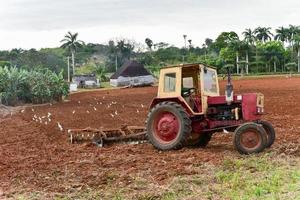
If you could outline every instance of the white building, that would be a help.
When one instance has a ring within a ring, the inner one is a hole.
[[[136,61],[128,61],[112,75],[110,79],[110,85],[115,87],[124,86],[141,86],[152,85],[154,82],[154,78],[151,73],[148,72],[144,67],[144,66]]]

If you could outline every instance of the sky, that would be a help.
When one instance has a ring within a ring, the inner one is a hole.
[[[187,34],[187,39],[191,39],[194,46],[201,46],[204,42],[205,38],[210,38],[214,39],[223,31],[236,31],[239,35],[247,28],[254,28],[258,26],[272,27],[273,31],[280,26],[299,25],[300,13],[300,0],[265,0],[0,0],[0,50],[8,50],[14,48],[20,48],[27,49],[34,48],[38,49],[48,47],[56,47],[60,46],[60,41],[68,31],[79,33],[78,39],[82,40],[87,43],[99,43],[106,44],[110,39],[123,37],[124,38],[132,39],[144,44],[145,38],[149,37],[155,43],[162,42],[166,42],[179,47],[184,46],[183,34]]]

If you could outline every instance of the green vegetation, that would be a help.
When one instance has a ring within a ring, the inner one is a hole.
[[[270,200],[277,199],[296,200],[300,198],[300,158],[290,157],[267,153],[263,155],[244,156],[239,158],[228,158],[220,165],[214,165],[206,163],[194,163],[191,168],[198,173],[191,175],[179,176],[168,180],[163,186],[142,177],[131,177],[131,184],[116,188],[114,179],[107,185],[97,189],[86,189],[68,194],[56,195],[54,199],[72,199],[76,196],[76,199],[114,199],[123,200],[127,199],[148,200],[206,199],[231,199],[235,200],[270,199]],[[32,194],[21,194],[18,196],[27,199],[38,199],[43,197],[44,193],[34,193]],[[120,175],[116,174],[116,178]]]
[[[106,44],[96,44],[90,43],[86,44],[82,41],[78,39],[78,33],[74,33],[68,32],[62,40],[63,44],[60,48],[52,48],[42,49],[38,51],[34,49],[25,50],[21,49],[14,49],[10,51],[0,51],[0,66],[15,66],[19,68],[30,70],[43,69],[48,69],[57,73],[63,69],[65,79],[67,76],[67,69],[68,57],[71,57],[72,71],[76,71],[76,73],[88,73],[98,71],[98,76],[105,78],[100,74],[110,73],[115,72],[127,59],[136,59],[146,66],[153,74],[157,76],[159,69],[166,65],[184,63],[204,63],[215,66],[222,72],[225,66],[232,66],[234,72],[239,74],[276,73],[289,73],[300,72],[300,26],[289,25],[289,27],[280,27],[272,31],[270,27],[258,27],[254,29],[247,29],[239,35],[238,33],[231,31],[222,32],[214,39],[206,38],[202,46],[193,46],[193,40],[188,38],[188,35],[183,35],[183,47],[177,47],[164,42],[159,42],[152,41],[149,37],[145,39],[145,44],[140,44],[135,41],[122,38],[111,40]],[[93,66],[91,69],[87,66]]]
[[[61,100],[62,96],[66,96],[68,93],[68,86],[64,81],[62,72],[58,74],[46,69],[42,70],[28,71],[24,69],[19,69],[15,67],[0,67],[0,99],[3,104],[8,105],[15,105],[21,102],[26,103],[44,103],[53,101],[57,101]]]

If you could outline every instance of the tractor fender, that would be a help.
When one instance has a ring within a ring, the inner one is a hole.
[[[171,97],[166,98],[154,98],[151,103],[150,105],[150,109],[151,109],[156,105],[159,103],[168,101],[171,102],[175,102],[181,105],[186,111],[189,116],[193,116],[194,114],[194,113],[190,107],[184,100],[182,97]]]

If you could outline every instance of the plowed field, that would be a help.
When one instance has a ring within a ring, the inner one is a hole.
[[[221,164],[225,157],[232,156],[240,156],[233,147],[231,134],[215,134],[208,147],[204,149],[192,148],[187,147],[177,151],[161,152],[155,149],[149,144],[117,144],[103,148],[99,148],[90,144],[69,144],[67,134],[67,128],[103,127],[108,128],[120,127],[122,124],[143,126],[148,110],[149,103],[156,94],[157,87],[146,87],[144,88],[102,90],[72,94],[66,102],[41,106],[27,107],[26,109],[0,119],[0,200],[2,193],[9,195],[22,191],[40,191],[50,193],[65,193],[84,188],[103,188],[110,184],[116,187],[131,184],[135,177],[142,177],[152,181],[157,184],[163,184],[171,178],[176,176],[197,173],[190,166],[204,163]],[[267,113],[263,118],[269,121],[274,125],[277,132],[277,137],[275,143],[269,151],[290,152],[299,154],[297,147],[300,142],[300,78],[281,78],[274,78],[239,80],[234,81],[234,87],[235,93],[260,92],[265,95],[265,109]],[[225,82],[221,81],[221,91],[223,94]],[[58,123],[63,127],[63,131],[59,130]]]

